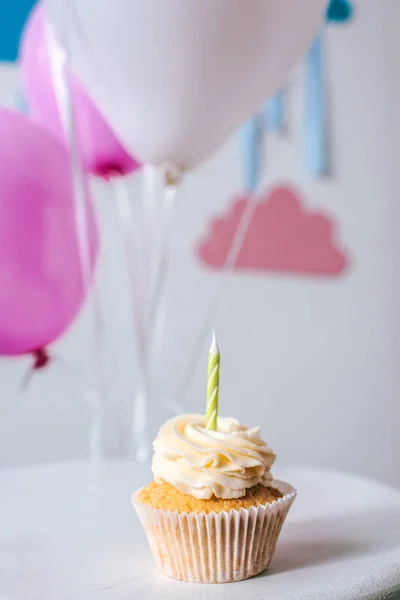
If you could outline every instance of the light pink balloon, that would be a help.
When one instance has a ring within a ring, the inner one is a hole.
[[[88,290],[83,285],[74,215],[73,188],[68,154],[65,148],[42,128],[22,115],[5,110],[0,110],[0,355],[8,356],[34,352],[52,343],[66,330],[76,317]],[[98,247],[97,229],[91,201],[87,196],[88,232],[91,271],[93,271]]]
[[[29,115],[65,143],[66,139],[61,120],[54,91],[45,35],[45,16],[43,6],[39,3],[33,10],[23,33],[20,51],[20,62],[23,88],[26,94],[29,107]],[[76,124],[80,151],[84,167],[89,172],[106,178],[115,173],[126,174],[139,168],[139,163],[129,156],[115,136],[111,129],[99,111],[75,78],[73,78],[72,90],[76,119]]]

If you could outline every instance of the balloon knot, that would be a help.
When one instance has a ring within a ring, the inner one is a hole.
[[[50,356],[48,354],[46,349],[44,348],[35,349],[32,353],[34,359],[33,370],[40,370],[45,368],[48,364],[50,360]]]
[[[184,167],[174,164],[168,164],[163,165],[164,184],[167,186],[176,186],[180,184],[184,175],[186,170]]]
[[[114,177],[123,176],[125,173],[124,169],[122,169],[119,165],[108,162],[107,163],[99,164],[96,167],[95,174],[102,179],[106,181],[110,181]]]

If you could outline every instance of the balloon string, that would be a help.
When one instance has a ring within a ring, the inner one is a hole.
[[[194,376],[197,365],[200,359],[205,342],[211,330],[214,329],[213,325],[227,278],[230,272],[234,267],[241,250],[258,204],[256,193],[250,195],[232,241],[224,263],[222,267],[223,271],[208,307],[197,337],[184,372],[183,380],[178,390],[177,397],[178,405],[182,405]]]
[[[136,333],[138,368],[138,376],[137,389],[132,409],[133,455],[140,461],[146,460],[149,452],[149,442],[147,438],[147,401],[149,394],[149,377],[147,355],[147,336],[145,326],[145,309],[143,291],[141,284],[138,255],[138,246],[135,241],[134,220],[132,210],[131,199],[126,182],[121,177],[110,179],[114,191],[124,243],[128,276],[131,288],[131,301],[133,320]]]
[[[150,304],[148,316],[148,331],[149,341],[152,341],[154,331],[162,304],[165,299],[165,290],[169,268],[170,258],[170,242],[172,218],[173,211],[175,207],[177,191],[177,185],[173,184],[164,184],[162,212],[162,226],[161,243],[159,252],[158,263],[156,267],[156,274]]]
[[[52,71],[53,82],[58,108],[70,148],[72,178],[74,193],[74,211],[80,261],[82,284],[84,290],[89,290],[92,283],[91,260],[91,251],[88,233],[88,210],[86,198],[90,202],[87,192],[87,182],[82,166],[77,139],[74,106],[72,96],[67,52],[61,48],[58,52],[54,52],[55,44],[51,44],[53,32],[49,26],[46,30],[47,49]],[[92,297],[93,301],[94,329],[94,351],[97,374],[100,379],[98,386],[98,413],[92,425],[94,429],[90,434],[92,440],[90,456],[95,459],[100,459],[103,452],[100,429],[105,427],[104,412],[110,396],[110,388],[108,374],[108,366],[105,356],[105,331],[101,301],[99,293],[95,288]],[[114,452],[121,441],[115,431],[114,439],[108,440],[114,447]],[[66,32],[64,32],[63,46],[67,48]]]
[[[116,199],[119,218],[122,227],[126,259],[131,290],[132,312],[136,335],[137,349],[137,387],[132,410],[133,452],[137,460],[141,462],[148,459],[150,448],[148,437],[148,423],[149,405],[151,401],[150,371],[149,367],[150,359],[149,318],[150,311],[145,308],[151,305],[152,295],[151,291],[155,230],[155,207],[157,175],[156,169],[150,165],[146,165],[143,170],[143,197],[141,234],[139,248],[135,242],[134,220],[132,210],[130,194],[126,184],[121,178],[111,180]]]
[[[158,260],[155,269],[155,277],[152,289],[147,323],[148,323],[147,331],[149,346],[156,344],[162,348],[165,333],[164,329],[165,325],[164,313],[166,298],[166,287],[170,265],[170,248],[172,217],[176,204],[178,188],[182,178],[184,170],[176,165],[168,165],[161,171],[163,188],[161,218],[161,241],[158,253]],[[166,408],[174,414],[181,414],[187,411],[176,402],[169,401],[164,399],[163,403]]]
[[[142,290],[147,302],[147,307],[150,307],[151,299],[152,275],[153,269],[156,233],[155,228],[156,205],[158,176],[157,169],[153,166],[148,164],[143,167],[142,219],[141,234],[141,274]],[[148,322],[149,308],[144,313],[144,327],[147,336],[149,320]]]
[[[143,449],[147,444],[144,433],[146,429],[145,423],[147,418],[147,402],[149,398],[150,388],[149,359],[148,355],[150,342],[148,335],[152,336],[153,324],[159,311],[159,305],[162,301],[163,282],[164,265],[160,266],[160,275],[156,276],[156,290],[154,300],[149,300],[149,312],[147,317],[144,308],[145,298],[151,298],[151,279],[149,280],[151,269],[151,257],[153,245],[151,244],[152,230],[154,223],[154,208],[156,173],[155,168],[149,165],[143,168],[144,184],[144,226],[142,230],[142,240],[140,258],[141,269],[137,268],[138,274],[136,291],[132,292],[136,295],[138,307],[134,308],[135,314],[136,331],[138,338],[139,373],[138,392],[134,408],[134,431],[137,438],[138,454],[145,455]],[[75,1],[71,0],[68,6],[69,18],[82,45],[90,57],[91,67],[97,71],[100,76],[100,81],[106,82],[109,78],[105,76],[105,64],[99,53],[93,51],[93,46],[87,38]],[[134,260],[132,249],[130,249],[127,258],[131,270]],[[172,168],[172,177],[181,175],[182,170],[178,168]],[[128,192],[120,190],[115,191],[120,195]],[[131,282],[136,279],[131,273]],[[133,294],[132,303],[136,300]],[[140,293],[141,299],[137,298]],[[107,93],[105,87],[103,92]]]
[[[127,185],[124,179],[120,177],[110,178],[110,182],[116,199],[116,204],[123,237],[126,260],[129,271],[129,279],[131,287],[132,303],[132,310],[141,348],[144,339],[143,320],[144,308],[142,302],[135,302],[134,299],[141,299],[139,264],[138,263],[138,246],[135,240],[135,225],[132,211],[131,198]]]
[[[142,341],[140,349],[141,353],[139,364],[140,370],[134,416],[134,425],[138,438],[143,440],[149,449],[145,435],[153,402],[151,382],[150,365],[154,334],[163,304],[169,263],[169,246],[171,217],[175,203],[177,186],[171,173],[164,173],[163,190],[163,200],[161,209],[161,242],[158,252],[156,252],[156,218],[158,209],[156,203],[158,195],[158,181],[159,171],[151,165],[145,165],[143,172],[143,220],[141,246],[142,251],[141,260],[141,293],[143,310],[140,315],[142,322],[138,324],[137,331]],[[141,451],[139,446],[139,458],[147,458],[147,452]],[[159,333],[163,336],[163,331],[159,329]],[[144,310],[147,305],[149,310]]]
[[[137,440],[137,450],[136,455],[138,460],[146,460],[150,452],[150,446],[148,438],[149,432],[150,415],[152,408],[152,393],[150,367],[151,340],[150,338],[149,315],[152,298],[152,280],[156,234],[155,226],[158,173],[155,167],[148,164],[143,167],[143,180],[140,249],[140,292],[142,310],[141,317],[142,321],[139,325],[138,334],[142,335],[139,358],[139,368],[136,398],[133,416],[133,430],[136,434]]]
[[[150,363],[152,347],[156,328],[163,302],[169,262],[169,246],[171,215],[174,208],[177,188],[172,184],[166,184],[164,188],[162,210],[162,225],[161,242],[155,267],[153,263],[156,243],[155,226],[158,171],[154,167],[145,166],[143,176],[143,193],[142,236],[140,242],[141,256],[135,240],[135,225],[132,210],[131,199],[127,185],[122,178],[111,179],[115,196],[123,236],[131,290],[132,313],[136,332],[138,361],[138,374],[137,389],[132,412],[135,449],[134,453],[139,460],[144,460],[148,457],[149,445],[147,437],[147,427],[151,398]],[[162,326],[157,329],[162,337]]]

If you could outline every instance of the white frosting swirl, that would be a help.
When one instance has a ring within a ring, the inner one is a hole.
[[[218,498],[238,498],[244,495],[247,489],[259,483],[265,485],[272,480],[270,469],[275,460],[275,454],[260,437],[260,427],[250,428],[240,425],[238,421],[232,418],[218,418],[217,432],[205,429],[205,415],[181,415],[171,419],[162,426],[153,444],[154,452],[152,467],[154,477],[157,482],[164,481],[170,483],[183,493],[188,494],[200,499],[208,499],[214,495]]]

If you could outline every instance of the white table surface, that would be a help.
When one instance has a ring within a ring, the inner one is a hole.
[[[187,584],[168,579],[156,572],[142,529],[130,503],[130,493],[151,478],[149,468],[126,462],[111,462],[100,465],[95,469],[87,463],[77,462],[30,468],[5,469],[0,475],[0,600],[71,600],[81,598],[104,600],[162,599],[221,600],[312,600],[385,599],[397,597],[396,590],[400,593],[400,493],[382,485],[341,473],[311,469],[290,469],[279,473],[298,488],[299,494],[283,530],[277,551],[268,572],[248,581],[222,585]]]

